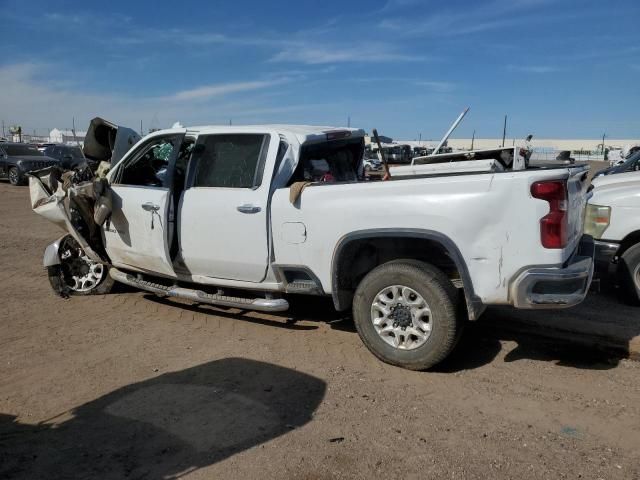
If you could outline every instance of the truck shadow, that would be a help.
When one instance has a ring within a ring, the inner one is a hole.
[[[506,307],[493,307],[488,309],[478,321],[468,323],[458,344],[450,356],[432,371],[451,372],[478,368],[493,362],[507,346],[503,342],[514,342],[518,345],[505,354],[504,361],[509,362],[528,359],[537,361],[552,362],[560,366],[598,370],[615,368],[621,359],[628,357],[624,349],[614,348],[602,341],[602,336],[608,332],[629,341],[640,333],[640,316],[638,309],[621,304],[615,295],[591,294],[582,305],[566,310],[525,311]],[[289,296],[291,307],[287,312],[271,314],[256,314],[251,312],[179,303],[149,295],[152,301],[201,313],[293,330],[311,330],[319,328],[314,325],[299,325],[298,322],[326,323],[333,329],[357,333],[350,312],[335,312],[330,298],[306,296]]]
[[[280,436],[311,421],[313,413],[324,397],[326,386],[322,380],[297,371],[266,363],[239,358],[230,358],[207,363],[126,386],[47,421],[36,425],[22,423],[10,414],[0,414],[0,478],[18,479],[83,478],[118,479],[125,478],[172,478],[211,465],[235,454]]]

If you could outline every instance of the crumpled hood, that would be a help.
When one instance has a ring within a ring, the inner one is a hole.
[[[114,166],[122,157],[122,156],[141,139],[140,135],[132,129],[118,125],[98,117],[91,120],[84,142],[83,152],[86,158],[100,162],[105,161],[109,162]]]

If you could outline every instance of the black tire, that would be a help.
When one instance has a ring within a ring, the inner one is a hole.
[[[24,178],[21,174],[18,168],[14,166],[9,169],[8,174],[9,183],[12,185],[17,186],[22,185],[26,182],[24,182]]]
[[[109,266],[103,265],[103,273],[101,278],[97,285],[88,290],[82,291],[75,290],[71,285],[69,260],[61,260],[62,264],[47,267],[47,271],[50,284],[55,293],[61,297],[66,298],[71,295],[75,296],[100,295],[109,293],[112,289],[115,283],[109,274]],[[61,241],[60,248],[60,253],[68,249],[79,250],[77,242],[69,235]]]
[[[456,345],[464,325],[462,311],[458,306],[456,289],[443,272],[431,265],[422,262],[410,260],[396,260],[379,266],[366,275],[357,288],[353,301],[353,316],[357,331],[366,347],[378,358],[384,362],[411,370],[424,370],[434,366],[446,358]],[[407,350],[398,349],[388,344],[376,331],[371,318],[372,303],[380,291],[392,285],[402,285],[410,288],[423,297],[431,311],[432,330],[426,341],[415,349]]]
[[[633,305],[640,305],[640,244],[636,244],[625,251],[621,257],[619,267],[620,283],[625,300]]]

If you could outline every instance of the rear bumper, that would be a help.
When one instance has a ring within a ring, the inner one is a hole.
[[[565,264],[555,267],[530,267],[520,273],[512,283],[511,290],[512,301],[514,306],[521,309],[563,308],[574,306],[582,302],[587,295],[594,273],[594,262],[595,248],[592,236],[584,235],[577,250]]]

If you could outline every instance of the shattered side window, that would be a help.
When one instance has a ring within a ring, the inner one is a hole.
[[[260,185],[269,141],[269,135],[255,134],[226,134],[222,135],[209,135],[201,136],[198,140],[198,147],[194,149],[192,160],[196,163],[193,187],[199,187],[253,188]]]

